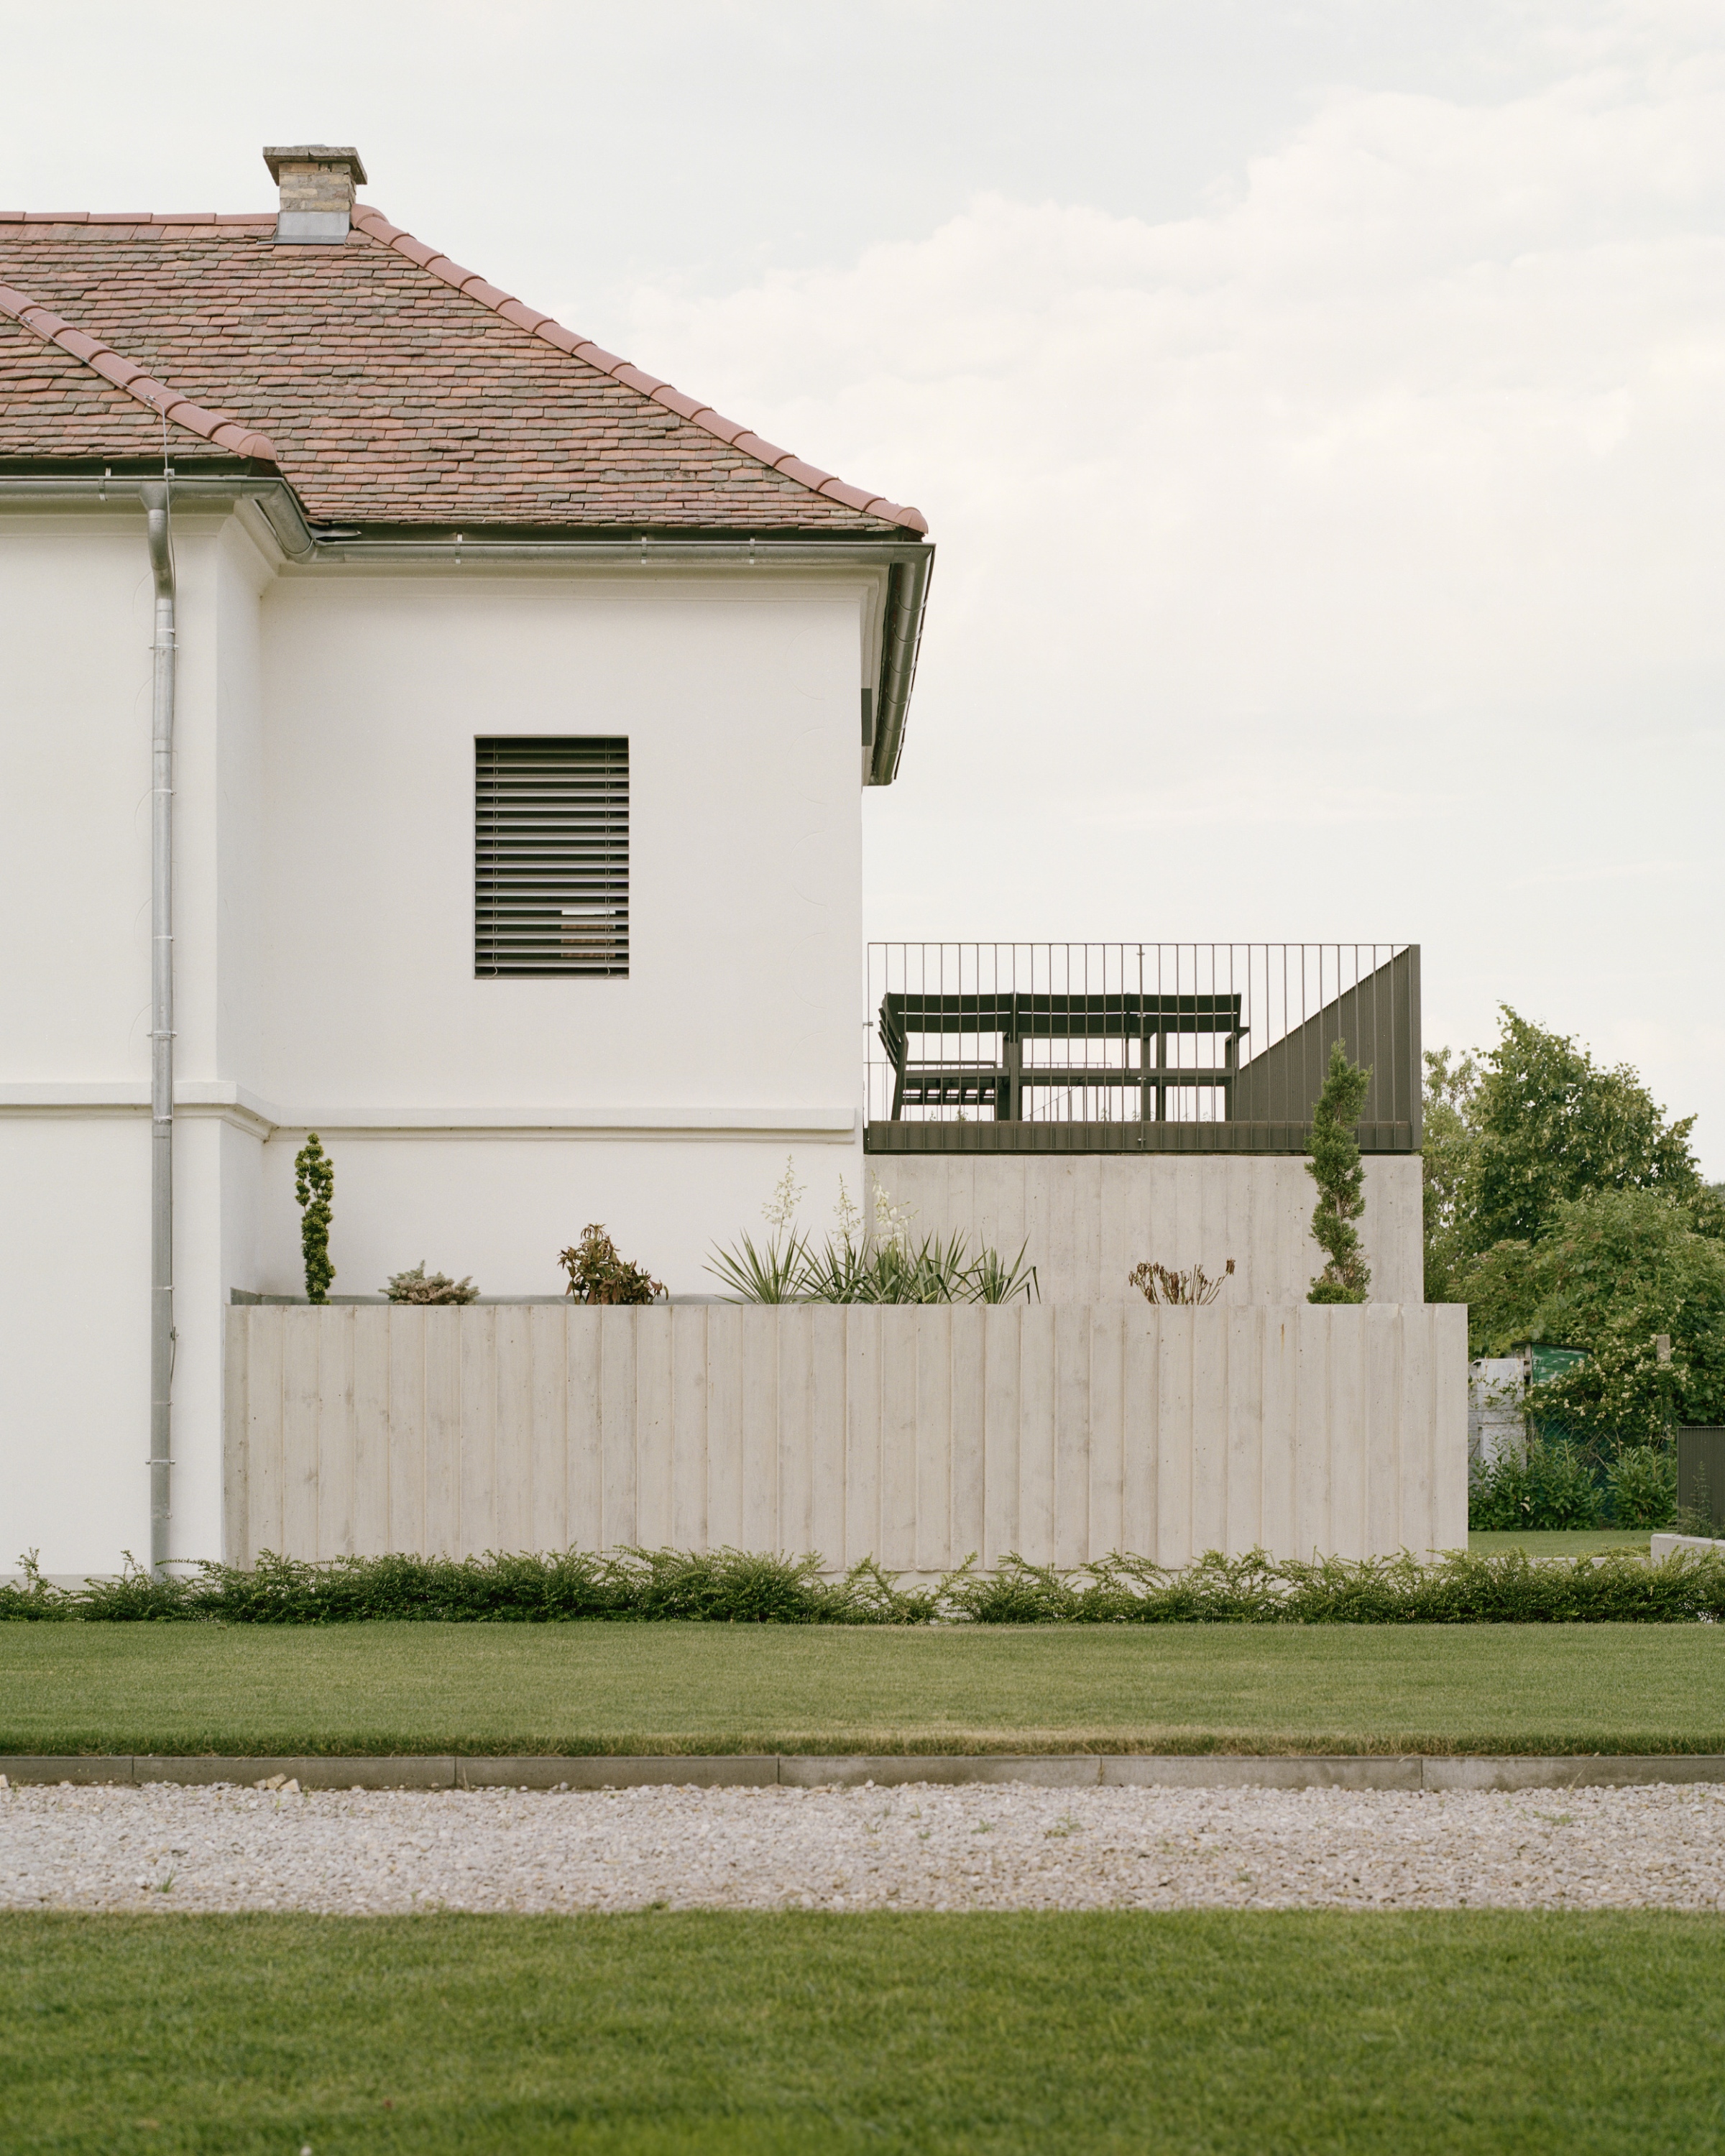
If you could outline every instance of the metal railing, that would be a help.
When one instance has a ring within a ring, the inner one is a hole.
[[[870,945],[865,1142],[870,1152],[1189,1151],[1302,1152],[1334,1040],[1373,1073],[1358,1137],[1363,1151],[1408,1152],[1420,1148],[1420,1055],[1419,946],[1408,944],[894,942]]]

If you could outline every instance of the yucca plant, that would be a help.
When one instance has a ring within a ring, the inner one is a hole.
[[[706,1266],[737,1301],[751,1303],[819,1302],[830,1304],[932,1305],[944,1303],[1002,1303],[1022,1294],[1030,1300],[1040,1296],[1035,1268],[1026,1262],[1027,1243],[1010,1262],[986,1245],[972,1258],[963,1235],[911,1237],[911,1210],[894,1203],[876,1177],[873,1183],[874,1229],[865,1234],[862,1213],[851,1203],[840,1178],[836,1231],[820,1242],[791,1224],[802,1193],[788,1158],[784,1174],[762,1211],[773,1235],[762,1247],[745,1233],[734,1245],[713,1250]]]
[[[845,1304],[871,1300],[865,1289],[873,1261],[869,1249],[847,1235],[831,1237],[824,1245],[805,1245],[806,1265],[801,1291],[805,1299],[830,1304]]]
[[[1040,1301],[1040,1284],[1035,1266],[1026,1262],[1027,1240],[1009,1265],[993,1247],[984,1246],[972,1270],[971,1281],[977,1292],[968,1299],[990,1304],[1004,1304],[1023,1294],[1027,1301]]]
[[[746,1232],[737,1247],[715,1250],[706,1268],[733,1291],[732,1300],[757,1304],[773,1304],[808,1300],[830,1300],[811,1288],[812,1264],[807,1239],[798,1235],[777,1233],[762,1247],[757,1247]]]

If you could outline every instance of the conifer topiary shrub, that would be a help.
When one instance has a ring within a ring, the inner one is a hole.
[[[313,1304],[327,1303],[329,1287],[336,1274],[329,1255],[329,1236],[332,1218],[333,1166],[316,1132],[311,1131],[295,1161],[296,1199],[302,1210],[302,1248],[307,1299]]]
[[[1313,1304],[1351,1304],[1366,1301],[1371,1276],[1354,1223],[1363,1213],[1363,1165],[1355,1134],[1372,1073],[1350,1063],[1343,1041],[1332,1045],[1327,1073],[1312,1116],[1312,1157],[1306,1165],[1319,1191],[1312,1221],[1312,1235],[1327,1255],[1327,1264],[1312,1282],[1307,1299]]]

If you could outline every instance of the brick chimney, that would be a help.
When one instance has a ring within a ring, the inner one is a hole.
[[[280,193],[275,239],[280,244],[340,244],[347,238],[356,186],[367,180],[362,163],[355,148],[306,145],[266,147],[262,154]]]

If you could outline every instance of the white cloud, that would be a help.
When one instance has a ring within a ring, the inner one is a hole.
[[[1724,985],[1717,945],[1725,493],[1725,53],[1661,44],[1656,9],[1592,33],[1584,69],[1540,94],[1489,105],[1343,92],[1204,216],[1157,225],[1078,205],[982,197],[918,242],[871,247],[849,267],[773,277],[716,300],[647,287],[634,298],[631,349],[799,454],[924,508],[941,551],[904,780],[869,808],[875,932],[1041,936],[1414,935],[1427,944],[1428,1039],[1482,1034],[1501,996],[1616,1054],[1656,1045],[1659,1089],[1705,1113],[1699,1137],[1725,1173],[1725,1087],[1699,1030]]]

